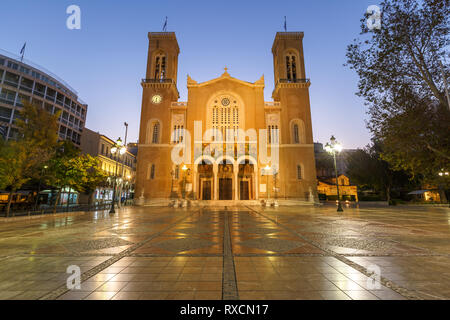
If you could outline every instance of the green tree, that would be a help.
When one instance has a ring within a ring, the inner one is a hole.
[[[448,127],[450,118],[449,107],[444,88],[444,82],[439,61],[448,56],[450,4],[448,0],[426,0],[422,1],[406,0],[386,0],[381,3],[382,16],[381,29],[368,30],[366,24],[367,14],[361,21],[361,39],[356,39],[347,49],[347,65],[356,71],[360,79],[357,94],[365,99],[369,109],[370,120],[367,125],[376,140],[381,141],[383,145],[381,157],[389,163],[394,170],[406,170],[414,177],[421,177],[425,182],[434,183],[441,168],[449,169],[450,151],[450,137]],[[444,64],[443,73],[448,74],[450,69],[448,65]]]
[[[80,161],[82,162],[82,166],[86,173],[83,180],[80,185],[81,186],[80,191],[88,195],[89,206],[92,202],[92,198],[93,194],[97,187],[105,184],[108,176],[100,167],[100,161],[98,158],[90,156],[91,155],[87,154],[80,157]]]
[[[355,152],[350,154],[347,159],[348,175],[351,180],[361,187],[365,187],[373,189],[384,195],[385,199],[389,202],[391,201],[391,192],[393,188],[405,187],[411,184],[410,177],[403,171],[398,171],[392,170],[387,162],[381,159],[382,147],[379,142],[374,142],[363,149],[359,149]]]
[[[17,141],[11,140],[7,142],[2,140],[0,147],[0,188],[5,189],[9,191],[9,198],[6,210],[6,216],[9,216],[12,199],[12,195],[26,183],[34,178],[39,177],[46,162],[51,158],[57,142],[57,123],[58,115],[51,115],[44,109],[23,100],[23,107],[16,122],[19,132],[19,137]]]

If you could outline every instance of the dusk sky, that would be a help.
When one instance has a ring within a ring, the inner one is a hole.
[[[187,100],[186,78],[188,73],[195,81],[202,82],[221,76],[226,65],[231,76],[250,82],[256,81],[264,74],[266,83],[265,92],[265,101],[272,101],[271,94],[274,87],[271,46],[277,31],[283,31],[284,16],[287,16],[288,31],[304,31],[304,49],[307,77],[311,79],[310,91],[314,141],[327,142],[333,133],[345,148],[365,147],[371,137],[365,126],[366,110],[363,100],[355,96],[358,78],[353,71],[344,66],[346,47],[359,33],[360,20],[368,6],[379,2],[361,0],[234,1],[178,1],[70,0],[3,0],[0,15],[0,27],[3,32],[0,45],[1,49],[18,54],[26,40],[25,58],[49,70],[64,80],[79,93],[79,97],[89,105],[86,127],[115,139],[124,136],[124,121],[129,123],[128,142],[136,141],[138,137],[142,92],[140,82],[145,76],[148,45],[147,32],[152,31],[162,31],[165,16],[168,16],[168,31],[175,31],[180,47],[178,78],[178,87],[181,102]],[[81,7],[81,30],[69,30],[66,26],[66,8],[73,4]]]

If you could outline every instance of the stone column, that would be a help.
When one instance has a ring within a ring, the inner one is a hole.
[[[254,181],[255,185],[255,199],[258,200],[259,198],[259,191],[258,176],[259,174],[257,165],[255,165],[255,171],[254,173],[255,177]]]
[[[198,199],[197,184],[197,165],[194,164],[193,177],[193,190],[192,190],[194,198],[193,200],[197,200]]]
[[[214,178],[213,182],[214,186],[214,191],[213,200],[218,200],[218,166],[217,164],[213,164],[213,172]]]
[[[234,200],[239,200],[238,187],[238,168],[240,167],[236,166],[233,166],[234,176],[235,184],[234,182],[235,188],[235,195]]]

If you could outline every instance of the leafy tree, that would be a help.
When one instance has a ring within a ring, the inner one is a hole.
[[[361,20],[361,39],[356,39],[347,49],[347,65],[356,71],[360,79],[357,94],[365,99],[369,109],[370,120],[368,126],[375,139],[383,143],[381,158],[387,161],[394,170],[406,170],[414,177],[422,177],[424,182],[435,183],[440,169],[444,168],[448,170],[450,162],[450,137],[448,127],[450,118],[449,105],[445,93],[440,61],[448,56],[450,7],[448,0],[386,0],[381,3],[382,12],[381,29],[368,30],[366,23],[367,16]],[[442,70],[444,74],[450,73],[450,66],[444,63]]]
[[[16,122],[19,132],[19,138],[17,141],[11,140],[7,142],[2,140],[0,147],[0,188],[5,189],[9,191],[9,198],[6,210],[6,216],[9,216],[12,199],[13,194],[26,183],[40,174],[45,163],[51,158],[54,147],[57,142],[57,123],[58,115],[51,115],[46,110],[36,106],[26,101],[23,101],[23,107],[20,113],[19,118]]]
[[[406,186],[411,184],[410,177],[403,171],[398,171],[392,170],[387,162],[381,159],[382,148],[379,142],[373,142],[372,145],[368,145],[365,149],[359,149],[355,152],[350,154],[347,159],[348,171],[349,178],[361,187],[367,187],[375,190],[383,194],[389,203],[391,200],[391,193],[392,189]]]
[[[87,154],[80,157],[81,164],[84,169],[86,173],[83,180],[80,185],[80,191],[83,192],[89,196],[89,204],[91,204],[93,194],[97,187],[101,185],[105,184],[108,177],[108,175],[101,170],[100,165],[100,160],[91,156]]]

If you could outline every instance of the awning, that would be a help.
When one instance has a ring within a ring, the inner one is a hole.
[[[416,190],[418,191],[413,191],[407,194],[411,195],[415,195],[424,194],[425,192],[429,192],[431,190]]]

